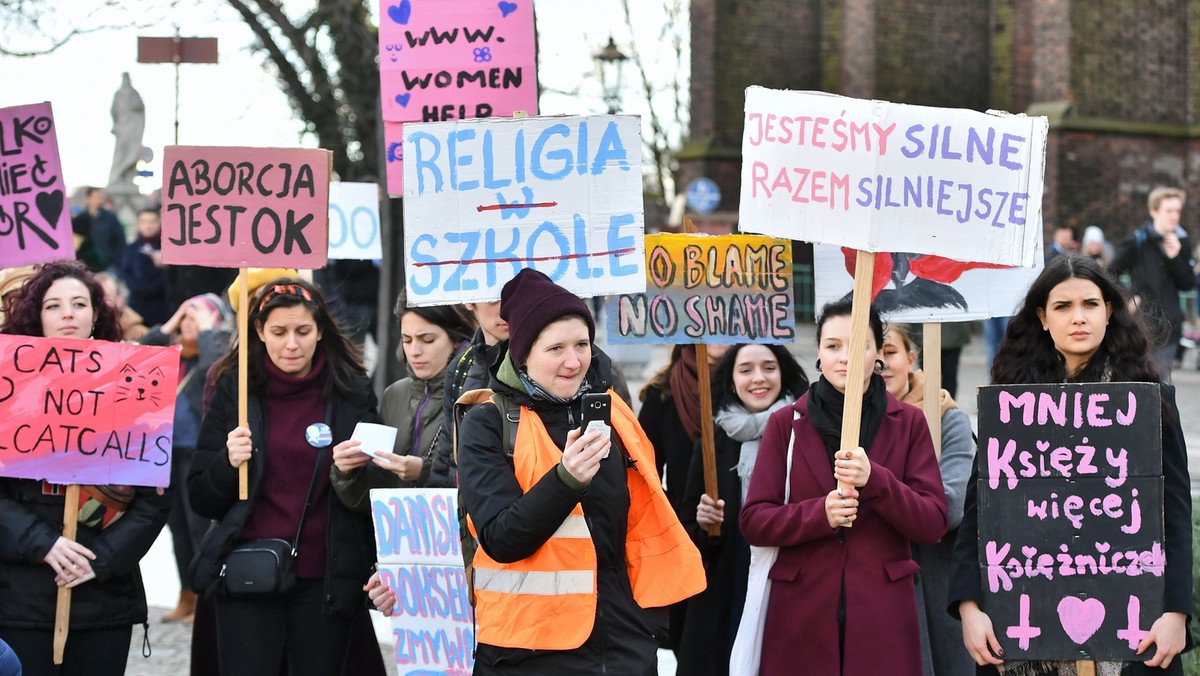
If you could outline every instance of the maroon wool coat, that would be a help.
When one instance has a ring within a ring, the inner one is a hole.
[[[824,511],[825,496],[836,487],[827,449],[807,414],[808,395],[770,416],[739,522],[749,544],[781,548],[772,570],[761,665],[761,674],[817,674],[863,676],[881,673],[920,676],[922,667],[914,576],[919,567],[912,559],[910,543],[935,543],[947,530],[947,504],[930,435],[922,412],[888,395],[885,417],[868,453],[872,470],[867,485],[860,489],[860,507],[852,529],[831,529]],[[846,600],[844,664],[840,664],[837,612],[843,579]],[[791,502],[783,504],[787,447],[793,430],[796,436],[791,477]],[[793,422],[793,410],[802,416]]]

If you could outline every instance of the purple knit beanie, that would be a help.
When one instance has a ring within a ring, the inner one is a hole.
[[[522,367],[532,346],[544,328],[554,321],[573,315],[579,316],[587,324],[589,340],[594,341],[595,333],[594,321],[589,308],[578,296],[554,283],[547,275],[531,268],[524,268],[504,286],[501,293],[500,315],[509,325],[509,337],[508,351],[515,366]]]

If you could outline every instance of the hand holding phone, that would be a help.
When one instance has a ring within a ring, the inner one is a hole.
[[[582,423],[583,433],[586,434],[594,430],[599,430],[602,434],[611,435],[611,403],[610,394],[606,393],[585,393],[582,398]],[[610,450],[601,457],[607,459]]]

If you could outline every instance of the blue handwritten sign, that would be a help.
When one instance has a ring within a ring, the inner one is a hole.
[[[379,209],[379,191],[376,183],[351,183],[330,181],[329,196],[329,259],[346,259],[373,260],[382,258],[382,251]]]
[[[589,117],[498,118],[406,125],[403,150],[406,166],[404,176],[405,252],[408,302],[414,306],[496,300],[502,286],[522,268],[534,267],[579,296],[644,291],[645,285],[640,126],[633,116],[593,116]]]

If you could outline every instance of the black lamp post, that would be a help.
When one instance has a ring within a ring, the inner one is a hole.
[[[616,114],[620,107],[622,74],[624,63],[630,58],[618,49],[611,34],[607,44],[594,58],[599,63],[601,83],[603,91],[603,97],[608,109],[608,115]]]

